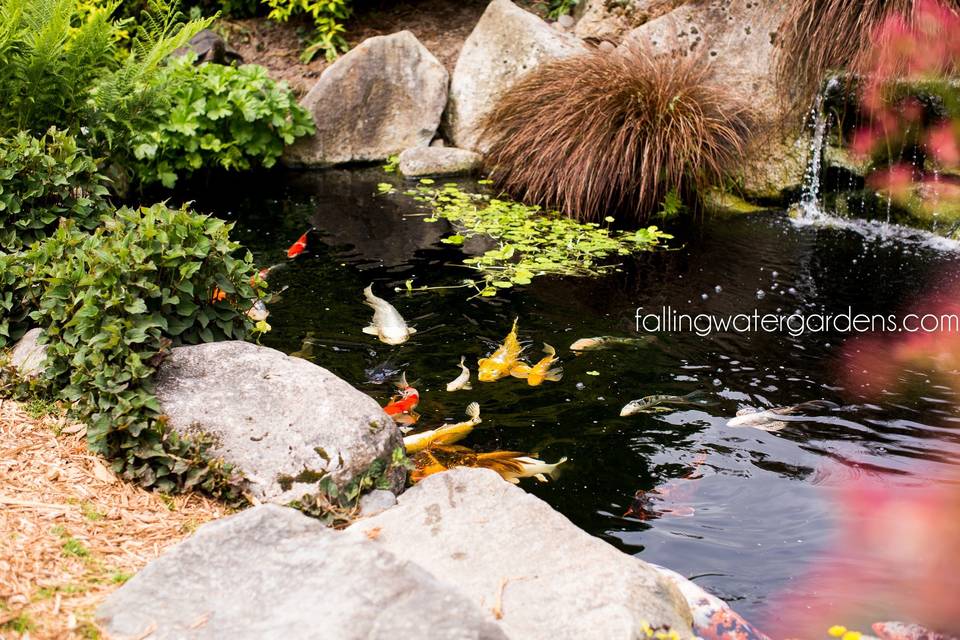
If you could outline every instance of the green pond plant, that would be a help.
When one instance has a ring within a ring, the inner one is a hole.
[[[0,372],[0,391],[17,395],[45,393],[70,403],[76,416],[88,425],[87,436],[91,450],[111,460],[114,470],[126,479],[166,491],[200,488],[231,499],[237,498],[230,468],[206,454],[210,442],[202,436],[183,438],[168,428],[152,387],[153,374],[172,346],[228,339],[242,339],[251,335],[255,326],[244,312],[265,293],[250,254],[238,257],[239,245],[228,237],[232,226],[222,220],[159,204],[150,207],[121,209],[102,218],[100,226],[88,233],[67,219],[46,239],[19,253],[0,254],[0,348],[28,324],[41,327],[48,352],[42,377],[30,382]]]
[[[618,268],[616,258],[655,248],[663,241],[673,237],[655,226],[649,226],[632,231],[617,231],[594,222],[584,223],[551,211],[505,198],[496,198],[483,194],[465,192],[452,182],[437,187],[432,179],[422,179],[416,188],[405,193],[427,207],[430,213],[425,222],[450,221],[456,232],[440,241],[453,245],[462,245],[467,239],[477,236],[491,238],[498,245],[481,254],[464,259],[464,263],[479,272],[479,278],[468,280],[464,285],[475,287],[479,296],[494,297],[498,290],[529,284],[534,277],[549,275],[558,276],[593,276],[607,273]],[[393,187],[385,184],[380,187],[381,192],[388,192]],[[604,221],[609,225],[615,221],[611,216]]]

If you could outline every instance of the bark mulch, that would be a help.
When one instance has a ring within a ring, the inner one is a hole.
[[[87,451],[84,427],[54,413],[39,417],[36,406],[0,399],[0,640],[15,638],[83,638],[100,637],[92,618],[96,606],[110,593],[163,551],[192,532],[199,524],[229,514],[229,507],[198,494],[169,496],[145,490],[116,478],[105,461]]]

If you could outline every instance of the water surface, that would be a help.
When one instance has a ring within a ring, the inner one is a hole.
[[[569,457],[557,481],[544,485],[528,479],[522,484],[586,530],[639,557],[671,567],[734,605],[743,614],[776,629],[778,597],[801,590],[800,575],[825,552],[848,515],[837,507],[836,494],[849,480],[868,475],[894,486],[920,487],[960,461],[960,431],[950,387],[934,384],[924,372],[903,372],[904,379],[918,378],[924,392],[904,396],[890,389],[882,402],[866,401],[856,381],[841,376],[843,335],[727,335],[661,334],[650,345],[574,355],[566,348],[577,338],[601,335],[634,336],[636,308],[718,314],[812,311],[897,312],[915,301],[917,294],[944,290],[957,282],[958,255],[915,244],[865,237],[850,230],[794,226],[783,213],[709,220],[700,230],[682,230],[672,249],[629,258],[620,272],[597,279],[540,279],[492,299],[472,298],[467,288],[396,294],[410,278],[418,285],[455,285],[473,273],[462,265],[463,250],[438,242],[449,230],[445,223],[424,223],[415,203],[402,195],[374,196],[386,174],[374,169],[276,175],[195,190],[198,208],[238,222],[235,236],[252,250],[261,266],[285,261],[285,249],[311,225],[318,229],[311,253],[272,273],[271,286],[287,289],[271,308],[272,331],[263,344],[310,358],[385,403],[392,388],[367,382],[364,370],[388,360],[403,368],[421,392],[422,425],[460,419],[469,401],[479,401],[484,423],[465,443],[479,450],[509,449],[532,452],[549,461]],[[475,386],[472,392],[447,393],[443,386],[457,375],[461,354],[472,368],[505,335],[516,316],[531,358],[538,358],[544,341],[557,347],[566,373],[562,381],[531,388],[516,378]],[[832,400],[842,408],[774,433],[725,427],[740,407],[787,405],[814,399]],[[371,282],[419,331],[407,344],[391,348],[360,332],[372,315],[362,301],[362,289]],[[629,400],[656,393],[684,394],[699,389],[707,391],[716,404],[621,419],[618,411]],[[655,490],[645,519],[626,515],[637,491]]]

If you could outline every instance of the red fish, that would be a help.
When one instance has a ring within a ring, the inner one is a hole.
[[[302,235],[288,248],[287,253],[288,258],[294,258],[301,254],[307,247],[309,230]]]
[[[389,415],[394,416],[404,413],[410,413],[415,409],[419,402],[419,393],[414,387],[406,387],[400,391],[398,395],[393,397],[388,404],[384,407],[384,411]]]

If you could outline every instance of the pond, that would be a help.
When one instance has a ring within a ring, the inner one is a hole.
[[[567,347],[578,338],[606,335],[635,336],[636,309],[716,314],[801,311],[891,313],[913,302],[917,293],[941,290],[956,284],[960,255],[917,244],[867,238],[851,230],[794,226],[784,212],[712,219],[698,228],[678,230],[670,249],[629,257],[620,272],[594,279],[539,279],[491,298],[477,298],[464,288],[400,294],[409,279],[419,286],[455,285],[473,274],[460,262],[470,249],[441,244],[447,223],[425,223],[416,203],[401,194],[377,195],[377,183],[395,179],[376,169],[279,174],[192,189],[198,208],[237,222],[235,235],[263,266],[286,262],[286,248],[309,227],[316,227],[310,252],[270,274],[271,287],[285,291],[270,307],[272,329],[262,344],[309,358],[386,404],[392,387],[368,382],[365,370],[387,361],[402,369],[420,391],[421,426],[462,420],[466,404],[477,400],[484,423],[463,443],[482,451],[504,449],[534,452],[547,461],[568,457],[556,480],[546,484],[524,479],[522,487],[548,502],[578,525],[623,550],[686,574],[773,634],[781,617],[776,603],[786,595],[824,599],[842,595],[812,589],[800,579],[853,515],[837,507],[837,493],[849,480],[868,475],[890,486],[918,487],[960,461],[960,424],[951,390],[927,382],[922,393],[901,396],[891,389],[882,402],[866,402],[856,384],[841,376],[843,335],[767,333],[729,334],[659,333],[651,343],[574,355]],[[530,358],[539,358],[543,342],[556,346],[566,372],[561,382],[532,387],[513,377],[450,394],[443,387],[458,374],[461,354],[476,375],[476,361],[506,335],[515,316]],[[789,405],[811,400],[830,400],[840,407],[773,433],[725,426],[739,408]],[[372,316],[360,293],[369,282],[419,330],[408,343],[391,348],[360,332]],[[708,406],[677,407],[675,412],[619,417],[620,408],[630,400],[652,394],[684,394],[703,389],[715,402]],[[642,514],[631,508],[636,492],[655,490]]]

